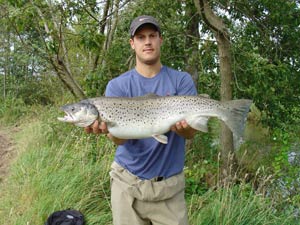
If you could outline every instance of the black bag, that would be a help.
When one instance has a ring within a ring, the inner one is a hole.
[[[57,211],[51,214],[48,218],[45,224],[46,225],[84,225],[84,217],[79,211],[75,210],[64,210],[60,211]]]

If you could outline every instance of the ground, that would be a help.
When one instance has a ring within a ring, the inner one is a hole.
[[[9,133],[6,129],[2,129],[0,126],[0,184],[2,180],[3,181],[6,176],[7,175],[10,163],[15,153],[14,148],[13,142],[9,135]]]

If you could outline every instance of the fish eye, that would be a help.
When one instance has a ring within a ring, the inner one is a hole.
[[[75,107],[72,107],[71,110],[73,113],[75,111]]]

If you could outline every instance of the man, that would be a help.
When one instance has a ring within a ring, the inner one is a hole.
[[[168,144],[162,144],[152,138],[148,138],[139,140],[124,140],[112,136],[108,131],[105,123],[100,123],[96,121],[92,126],[85,128],[86,132],[91,133],[104,133],[118,146],[116,152],[115,159],[112,165],[111,176],[111,198],[113,218],[114,225],[184,225],[188,224],[187,213],[184,196],[184,176],[183,171],[185,156],[185,139],[193,137],[196,131],[187,124],[186,121],[179,121],[171,127],[171,131],[166,134],[168,137]],[[160,49],[163,42],[160,27],[156,19],[150,16],[140,16],[133,20],[130,27],[130,44],[136,55],[136,67],[114,79],[109,82],[106,89],[106,96],[122,97],[124,96],[129,97],[142,96],[150,93],[154,93],[161,96],[172,95],[197,95],[196,90],[191,77],[188,73],[178,71],[162,65],[160,59]]]

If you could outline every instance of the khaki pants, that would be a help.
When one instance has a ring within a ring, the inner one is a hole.
[[[161,181],[145,180],[140,179],[126,170],[115,162],[113,162],[110,174],[111,178],[111,198],[113,218],[113,224],[116,225],[188,225],[187,212],[184,196],[185,179],[183,172],[167,179]]]

